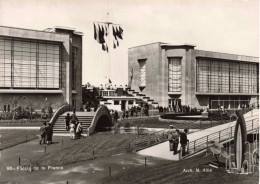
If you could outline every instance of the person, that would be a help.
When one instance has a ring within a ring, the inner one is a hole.
[[[69,126],[70,120],[71,118],[69,113],[68,112],[66,117],[65,115],[65,125],[67,132],[69,130]]]
[[[168,132],[167,139],[168,137],[170,151],[173,151],[173,138],[172,140],[173,130],[174,126],[172,125],[170,125],[167,134]]]
[[[70,135],[71,139],[74,139],[75,137],[75,133],[74,128],[75,130],[75,125],[76,124],[72,123],[70,125]]]
[[[4,107],[3,112],[6,112],[6,103],[4,103]]]
[[[129,116],[128,111],[127,109],[125,112],[126,116],[126,118],[127,120]]]
[[[177,153],[179,141],[179,130],[177,129],[175,130],[174,130],[172,135],[173,145],[173,154],[176,155]]]
[[[75,110],[74,110],[72,115],[71,116],[71,120],[70,120],[72,124],[76,125],[74,127],[74,135],[76,132],[77,123],[78,119],[75,113]]]
[[[46,142],[47,140],[47,145],[51,144],[52,142],[52,138],[53,132],[52,128],[51,123],[48,123],[48,127],[47,125],[45,129],[46,133],[46,140],[47,138]]]
[[[7,107],[7,111],[10,112],[10,104],[8,104]]]
[[[115,110],[114,117],[114,121],[117,122],[118,118],[119,118],[117,110]]]
[[[184,132],[180,132],[180,141],[182,152],[182,156],[185,156],[186,154],[186,150],[187,142],[189,142],[189,140],[187,138],[188,129],[184,129]]]
[[[122,116],[122,120],[126,119],[125,118],[125,110],[123,108]]]
[[[79,122],[76,129],[76,138],[81,138],[81,135],[83,132],[82,122]]]
[[[41,133],[40,132],[41,138],[39,142],[40,146],[43,140],[43,144],[47,143],[46,142],[46,129],[45,131],[46,127],[46,122],[43,122],[43,124],[40,129]]]
[[[72,115],[71,116],[70,120],[71,118],[70,122],[71,120],[71,123],[76,124],[76,121],[78,121],[78,119],[75,113],[75,110],[74,110]]]

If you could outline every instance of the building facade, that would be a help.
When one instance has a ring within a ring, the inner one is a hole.
[[[192,45],[176,45],[161,43],[154,43],[135,47],[128,49],[128,76],[130,83],[131,89],[141,92],[151,97],[158,102],[159,106],[167,107],[171,107],[179,104],[199,108],[203,107],[216,108],[219,104],[225,108],[240,108],[244,105],[251,103],[257,102],[259,98],[259,58],[255,57],[230,54],[206,51],[198,50]]]
[[[82,34],[81,32],[76,32],[75,29],[58,27],[42,31],[0,26],[0,104],[9,104],[11,109],[12,109],[18,106],[25,107],[31,107],[36,110],[40,110],[51,105],[54,110],[65,104],[70,104],[76,107],[76,109],[80,109],[82,102]]]

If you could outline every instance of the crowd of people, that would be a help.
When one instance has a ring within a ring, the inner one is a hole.
[[[67,131],[70,131],[70,136],[72,140],[74,139],[78,139],[82,137],[83,131],[82,122],[79,122],[79,121],[75,113],[75,112],[74,110],[72,115],[71,115],[68,113],[67,112],[67,116],[65,116],[65,126]]]
[[[170,151],[173,151],[173,153],[175,156],[178,152],[178,147],[179,143],[181,144],[182,156],[185,156],[187,152],[186,151],[187,142],[188,144],[189,140],[187,138],[188,129],[184,129],[184,131],[183,132],[178,129],[175,129],[173,125],[170,125],[169,129],[168,130],[168,139],[169,143]]]
[[[40,129],[41,133],[40,132],[41,138],[39,142],[40,146],[43,142],[43,144],[47,144],[48,145],[52,143],[53,129],[52,125],[50,124],[52,123],[48,123],[47,125],[46,121],[44,122],[43,123],[43,124]]]
[[[164,107],[160,106],[156,107],[159,109],[159,112],[173,112],[178,113],[180,112],[185,113],[189,113],[200,112],[201,110],[202,109],[198,109],[195,107],[193,108],[188,105],[187,106],[185,105],[174,105],[176,106]]]
[[[123,119],[128,119],[130,117],[137,117],[139,112],[139,116],[149,116],[149,106],[150,105],[146,104],[142,106],[133,106],[128,110],[123,109],[122,111],[123,112],[119,114],[119,113],[116,109],[115,111],[113,110],[110,111],[112,117],[115,123],[118,119],[125,120]]]

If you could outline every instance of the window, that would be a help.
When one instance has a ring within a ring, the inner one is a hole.
[[[115,92],[113,91],[109,91],[109,96],[115,96]]]
[[[12,68],[11,55],[11,39],[8,39],[0,38],[0,87],[6,87],[10,88],[11,86],[11,80],[12,82],[11,75]]]
[[[36,41],[32,41],[19,39],[11,39],[0,37],[0,87],[5,88],[5,87],[12,88],[46,88],[50,89],[55,88],[55,89],[59,88],[60,72],[60,45],[55,43],[40,43]]]
[[[139,86],[141,87],[145,87],[146,85],[146,59],[141,59],[143,60],[138,60],[139,64],[139,69],[140,75]]]
[[[169,83],[168,90],[170,92],[181,92],[181,58],[168,58],[168,71],[169,69],[168,76],[168,85]]]
[[[115,100],[114,103],[114,105],[119,105],[119,101],[117,100]]]
[[[131,105],[133,105],[133,100],[129,100],[128,104]]]
[[[74,89],[75,91],[76,87],[76,68],[75,64],[77,61],[77,47],[73,46],[72,49],[72,89]]]
[[[196,72],[197,70],[197,76],[196,80],[197,88],[197,92],[202,92],[223,93],[258,93],[258,64],[256,63],[243,62],[229,61],[210,59],[199,58],[197,61]]]
[[[108,96],[108,91],[102,91],[103,95],[104,96]]]

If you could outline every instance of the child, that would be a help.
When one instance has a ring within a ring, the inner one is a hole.
[[[70,126],[70,133],[71,139],[74,139],[75,137],[75,130],[74,132],[75,128],[75,124],[73,123],[71,123]]]

